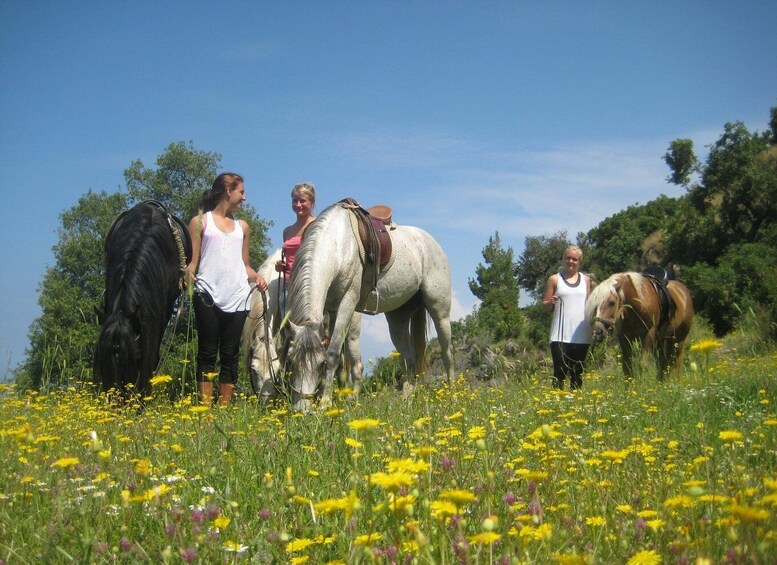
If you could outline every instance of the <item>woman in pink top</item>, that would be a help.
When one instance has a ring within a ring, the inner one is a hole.
[[[315,187],[308,183],[296,184],[291,192],[292,208],[296,216],[295,223],[283,229],[283,242],[282,246],[283,252],[282,260],[277,262],[275,267],[277,272],[284,273],[284,287],[287,287],[291,277],[294,260],[301,243],[303,233],[307,226],[315,220],[312,211],[315,205]],[[283,301],[285,305],[285,295]]]

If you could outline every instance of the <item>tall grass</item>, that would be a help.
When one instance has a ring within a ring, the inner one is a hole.
[[[245,396],[226,409],[205,409],[189,398],[170,404],[165,388],[171,379],[158,377],[153,398],[142,411],[133,406],[116,409],[85,384],[45,394],[19,394],[6,385],[0,403],[0,559],[7,563],[129,562],[430,563],[667,563],[770,562],[777,553],[777,384],[777,355],[741,359],[727,347],[689,353],[694,366],[677,379],[658,384],[651,373],[627,383],[612,363],[584,376],[584,389],[573,393],[551,389],[548,374],[516,375],[495,387],[463,377],[451,386],[420,387],[408,399],[385,387],[355,399],[344,389],[332,408],[300,416],[283,405],[263,407]]]

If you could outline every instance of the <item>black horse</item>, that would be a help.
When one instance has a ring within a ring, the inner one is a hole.
[[[115,388],[124,395],[137,394],[142,397],[150,395],[150,380],[159,363],[161,340],[175,308],[176,299],[182,292],[186,267],[192,256],[191,240],[186,225],[173,215],[160,202],[149,200],[140,203],[118,216],[109,230],[105,242],[105,287],[103,310],[100,314],[101,332],[96,346],[94,358],[94,376],[105,392]]]

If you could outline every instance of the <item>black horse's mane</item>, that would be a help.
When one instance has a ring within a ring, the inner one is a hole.
[[[130,384],[139,395],[149,394],[149,380],[158,363],[160,342],[172,313],[179,288],[181,258],[166,211],[158,203],[142,202],[120,216],[112,227],[105,243],[105,267],[106,287],[104,297],[103,327],[95,350],[95,376],[101,379],[104,391],[115,387],[124,390]]]

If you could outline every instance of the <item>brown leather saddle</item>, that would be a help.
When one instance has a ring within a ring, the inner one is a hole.
[[[392,243],[389,231],[392,219],[392,212],[390,207],[381,205],[365,209],[354,198],[347,198],[340,201],[339,204],[353,213],[357,220],[359,236],[365,251],[365,257],[367,264],[374,266],[377,275],[388,263],[392,253]]]
[[[355,222],[354,233],[358,232],[364,265],[363,278],[363,288],[357,311],[373,315],[379,313],[380,295],[377,287],[379,274],[384,270],[390,268],[392,261],[392,243],[389,231],[392,225],[392,211],[388,206],[375,206],[368,210],[359,205],[357,201],[352,198],[342,199],[338,204],[352,213]]]
[[[659,317],[659,327],[662,327],[669,322],[674,314],[676,307],[667,286],[670,279],[669,273],[664,268],[657,266],[650,266],[645,269],[641,273],[649,278],[657,292],[660,312]]]

